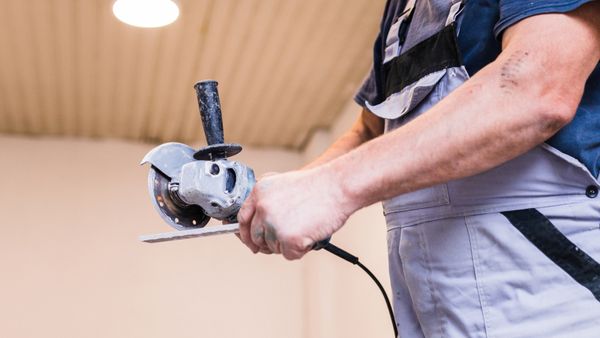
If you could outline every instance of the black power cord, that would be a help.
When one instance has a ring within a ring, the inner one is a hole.
[[[392,306],[385,290],[382,285],[372,272],[365,266],[359,261],[359,258],[332,244],[327,241],[327,242],[321,244],[317,249],[323,249],[353,264],[358,265],[361,269],[367,273],[376,284],[381,292],[385,300],[389,314],[393,327],[394,333],[394,337],[398,337],[398,330],[396,324]]]

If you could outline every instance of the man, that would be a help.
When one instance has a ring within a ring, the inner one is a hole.
[[[403,337],[600,337],[600,200],[598,196],[600,156],[600,3],[586,0],[519,1],[515,0],[453,0],[389,0],[375,45],[373,70],[355,98],[364,108],[355,125],[320,157],[303,170],[265,177],[259,181],[239,213],[241,240],[254,252],[281,253],[290,260],[302,257],[316,241],[329,237],[358,209],[382,200],[388,226],[389,260],[397,325]]]

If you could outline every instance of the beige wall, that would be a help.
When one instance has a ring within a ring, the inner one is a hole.
[[[302,261],[288,262],[278,256],[253,255],[232,235],[159,244],[144,244],[137,241],[137,235],[169,230],[152,209],[146,190],[147,169],[137,165],[139,161],[152,146],[110,141],[40,139],[0,136],[0,172],[4,180],[0,197],[0,303],[0,337],[388,337],[390,330],[384,303],[374,284],[359,269],[324,252],[312,252]],[[358,212],[332,241],[357,255],[388,285],[386,266],[385,232],[379,205]],[[307,154],[267,150],[246,150],[237,158],[253,167],[258,173],[295,168],[325,145],[333,135],[325,133],[325,137],[315,138]]]
[[[306,282],[308,308],[306,337],[389,337],[392,330],[384,300],[376,286],[366,274],[359,268],[325,252],[309,255],[304,259],[307,265]],[[359,257],[361,262],[375,274],[391,296],[387,266],[387,256],[385,223],[380,203],[358,211],[351,217],[343,228],[334,235],[331,242]],[[306,162],[323,152],[330,144],[349,128],[359,114],[356,104],[350,102],[339,116],[336,122],[330,130],[319,130],[314,134],[303,155]]]

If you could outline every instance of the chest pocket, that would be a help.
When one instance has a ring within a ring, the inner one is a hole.
[[[375,105],[366,102],[367,108],[376,115],[385,119],[394,119],[403,116],[412,110],[427,97],[446,73],[446,69],[462,66],[456,35],[455,19],[459,14],[461,8],[461,2],[450,4],[433,0],[426,3],[420,1],[415,6],[414,1],[408,3],[407,9],[391,27],[386,38],[385,58],[382,67],[382,88],[378,89],[384,93],[385,101]],[[431,27],[434,31],[430,33],[422,32],[422,24],[431,20],[436,21]],[[422,34],[423,38],[418,37]],[[429,6],[430,2],[434,4]]]
[[[453,23],[436,34],[416,45],[406,52],[383,65],[385,101],[377,105],[371,105],[367,102],[367,108],[379,117],[386,119],[393,119],[401,117],[412,110],[431,93],[433,89],[444,76],[448,68],[462,67],[456,37],[456,31]]]

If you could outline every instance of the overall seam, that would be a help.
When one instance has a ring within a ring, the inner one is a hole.
[[[476,284],[478,294],[482,313],[485,335],[486,338],[491,338],[491,325],[489,319],[490,315],[488,307],[489,300],[484,287],[481,277],[482,271],[480,270],[479,249],[478,239],[472,226],[469,222],[468,217],[464,217],[465,226],[468,234],[470,247],[471,252]]]
[[[419,239],[420,245],[422,252],[422,258],[425,264],[427,271],[427,287],[431,296],[433,304],[433,308],[434,312],[439,319],[439,329],[440,337],[446,337],[445,328],[447,324],[447,317],[440,308],[440,300],[438,296],[432,280],[431,262],[429,252],[429,247],[426,240],[426,237],[423,232],[423,228],[421,228],[419,232]]]
[[[423,326],[421,325],[422,321],[419,315],[419,311],[416,311],[417,307],[415,303],[414,298],[411,292],[411,290],[407,281],[408,281],[406,274],[407,269],[404,264],[404,260],[401,254],[401,249],[402,233],[403,229],[396,229],[401,232],[399,234],[398,245],[396,255],[397,253],[402,269],[402,277],[409,296],[412,307],[412,310],[415,315],[421,336],[424,337],[425,335],[423,330]],[[397,326],[399,323],[397,320]]]
[[[423,215],[419,218],[413,216],[414,220],[398,225],[388,225],[388,231],[398,228],[414,227],[429,222],[441,220],[448,218],[461,217],[466,217],[490,214],[496,214],[505,211],[532,208],[540,208],[553,207],[580,203],[590,199],[583,194],[569,196],[568,201],[564,196],[560,201],[558,198],[554,199],[550,202],[548,201],[535,203],[531,202],[516,203],[503,205],[499,207],[482,207],[470,210],[450,210],[438,211],[432,216],[427,216]],[[406,211],[393,212],[395,211],[386,212],[384,208],[384,216],[405,213]]]
[[[406,273],[405,276],[405,281],[407,281],[407,288],[408,288],[411,299],[413,310],[418,321],[424,336],[425,336],[425,332],[424,328],[425,326],[423,325],[424,321],[421,315],[421,311],[418,311],[419,308],[415,302],[415,301],[417,297],[414,297],[414,291],[410,286],[408,283],[408,279],[406,279]],[[418,246],[422,251],[422,236],[420,232],[419,234],[419,241]],[[420,258],[423,259],[423,263],[426,267],[428,270],[427,262],[424,257]],[[428,276],[426,280],[428,284],[429,284],[429,276]],[[428,285],[428,288],[431,292],[431,290],[430,286]],[[403,270],[404,273],[407,270]],[[400,251],[400,246],[399,249]]]

